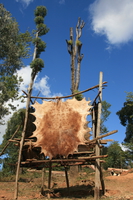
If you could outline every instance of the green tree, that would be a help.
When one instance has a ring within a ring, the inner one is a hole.
[[[13,144],[10,144],[5,153],[7,153],[8,157],[4,159],[4,168],[2,169],[9,169],[8,171],[10,172],[10,168],[6,168],[8,162],[13,163],[17,161],[18,159],[18,154],[19,156],[19,160],[21,157],[22,148],[21,144],[23,144],[25,136],[26,137],[32,136],[31,135],[32,133],[34,128],[33,124],[28,124],[32,122],[30,115],[31,108],[30,105],[30,97],[32,92],[32,88],[34,81],[36,75],[41,71],[44,66],[44,64],[43,60],[39,58],[41,52],[45,51],[46,45],[46,43],[45,42],[41,40],[40,36],[41,36],[47,33],[49,29],[46,26],[43,22],[44,20],[45,15],[46,17],[47,12],[46,8],[43,6],[38,6],[35,11],[35,16],[36,30],[34,30],[35,38],[33,39],[33,43],[35,47],[34,49],[33,60],[30,65],[32,69],[31,78],[28,90],[28,95],[26,105],[26,109],[15,112],[13,116],[9,122],[8,125],[6,133],[4,136],[4,139],[2,144],[0,148],[2,149],[6,143],[12,135],[13,134],[16,127],[20,122],[20,121],[23,121],[23,125],[20,131],[23,139],[21,140],[19,152],[15,148],[11,148],[13,147]],[[20,119],[20,112],[23,119],[23,120]],[[16,161],[14,160],[15,158],[16,160]],[[14,120],[17,119],[16,121]]]
[[[111,106],[111,104],[110,104],[104,100],[103,102],[102,100],[102,106],[101,119],[100,130],[100,134],[103,134],[108,132],[108,130],[106,126],[105,127],[105,122],[108,120],[109,116],[111,113],[109,110],[109,109]],[[98,103],[95,102],[93,105],[94,107],[94,114],[93,112],[92,114],[92,118],[96,119],[93,121],[93,124],[94,122],[96,126],[95,129],[96,132],[97,126],[98,108]],[[94,117],[93,114],[95,115]],[[95,132],[94,135],[96,134]]]
[[[103,164],[104,168],[108,169],[106,168],[110,167],[117,168],[121,168],[125,167],[126,163],[126,162],[123,150],[121,148],[118,143],[119,142],[114,141],[116,142],[111,143],[109,147],[106,148],[108,149],[105,149],[107,152],[108,157],[104,160],[107,162]]]
[[[124,143],[122,144],[125,148],[124,154],[127,164],[131,167],[133,167],[133,143]]]
[[[120,123],[124,126],[126,127],[126,133],[125,131],[126,136],[124,140],[125,142],[129,143],[131,142],[132,144],[133,140],[133,92],[127,92],[126,102],[124,102],[124,104],[122,108],[116,113],[118,116],[120,120]]]
[[[7,114],[9,114],[9,110],[8,107],[6,107],[4,103],[10,100],[8,99],[13,100],[18,97],[18,94],[19,84],[22,80],[23,79],[17,77],[17,75],[15,75],[16,71],[16,70],[20,69],[23,65],[22,59],[29,57],[29,46],[32,39],[32,38],[27,30],[25,33],[20,33],[18,24],[15,19],[11,16],[11,13],[6,10],[2,4],[0,4],[0,56],[0,123],[4,122],[2,121],[3,117]],[[9,106],[13,109],[14,107],[10,104]]]
[[[19,152],[17,168],[16,175],[16,183],[15,188],[16,188],[14,196],[16,196],[13,198],[17,199],[18,193],[18,185],[19,171],[21,159],[22,154],[22,150],[27,126],[29,113],[30,103],[34,80],[37,74],[41,71],[44,66],[44,64],[43,60],[39,58],[41,52],[45,51],[45,47],[46,47],[45,43],[41,40],[40,36],[42,36],[46,34],[49,30],[45,24],[44,23],[44,17],[46,16],[47,12],[47,10],[45,6],[38,6],[34,12],[35,16],[36,30],[34,45],[35,45],[32,63],[30,65],[32,69],[32,71],[29,85],[28,89],[26,105],[25,117],[23,131],[22,130],[22,135]]]
[[[23,122],[24,114],[25,110],[23,109],[18,110],[20,111],[15,112],[8,122],[7,125],[6,133],[3,136],[3,141],[1,145],[0,146],[0,152],[1,152],[3,148],[4,148],[8,141],[12,136],[17,129],[17,128],[20,124],[21,126],[17,134],[16,135],[17,138],[20,138],[23,126]],[[4,153],[6,157],[3,157],[5,158],[1,160],[3,163],[3,168],[2,172],[4,175],[8,175],[14,173],[15,173],[16,169],[15,163],[17,162],[18,152],[18,147],[14,145],[15,144],[11,142],[9,146],[6,149]]]
[[[111,106],[112,105],[105,101],[102,101],[102,107],[101,122],[101,134],[107,133],[108,131],[107,127],[105,125],[106,120],[107,121],[109,116],[111,113],[109,110]]]
[[[21,139],[21,135],[23,128],[24,121],[25,115],[25,109],[19,109],[18,111],[14,112],[14,113],[8,122],[7,125],[6,133],[3,136],[3,140],[1,145],[0,146],[0,151],[1,153],[3,149],[16,131],[16,135],[15,134],[14,138]],[[16,163],[18,158],[18,154],[19,146],[14,145],[13,141],[12,143],[11,141],[10,143],[3,153],[4,155],[3,159],[1,159],[2,164],[3,162],[3,167],[2,174],[6,175],[13,174],[16,172],[16,167],[15,163]],[[35,120],[33,115],[29,114],[28,121],[26,129],[26,138],[27,138],[32,135],[33,131],[35,130],[35,126],[33,123],[34,119]],[[34,111],[31,107],[30,112],[30,113]],[[20,125],[20,127],[17,133],[16,130],[19,128]]]

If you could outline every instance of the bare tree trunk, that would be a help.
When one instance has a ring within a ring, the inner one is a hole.
[[[70,28],[70,39],[72,42],[71,47],[72,45],[71,50],[71,90],[72,94],[74,94],[74,90],[75,80],[75,49],[73,39],[73,28]]]
[[[68,51],[71,57],[71,91],[73,95],[77,89],[78,91],[80,79],[80,72],[81,62],[83,58],[83,54],[81,55],[80,55],[82,44],[79,40],[80,36],[81,38],[82,30],[83,26],[84,28],[85,23],[78,18],[78,20],[76,28],[76,40],[74,44],[73,35],[73,28],[70,28],[70,41],[67,41],[66,39]]]
[[[80,80],[80,73],[81,63],[83,56],[84,55],[80,56],[79,54],[78,58],[77,69],[76,73],[76,77],[75,90],[78,91]]]

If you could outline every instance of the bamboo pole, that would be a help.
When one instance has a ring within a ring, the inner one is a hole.
[[[100,133],[101,116],[102,102],[102,84],[103,74],[104,73],[100,72],[99,79],[99,93],[100,91],[99,98],[98,108],[97,121],[96,136],[97,137],[99,137]],[[95,189],[94,198],[95,200],[99,200],[100,192],[100,161],[98,157],[95,162],[96,171],[95,172]],[[101,155],[100,154],[99,142],[100,141],[96,140],[97,141],[96,148],[96,155],[97,157]]]

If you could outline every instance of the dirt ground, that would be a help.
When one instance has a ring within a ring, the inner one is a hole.
[[[94,199],[94,173],[90,173],[90,174],[81,171],[76,178],[74,175],[69,178],[69,187],[70,185],[69,192],[66,187],[65,174],[65,172],[53,172],[52,175],[51,189],[49,192],[47,188],[48,182],[48,174],[45,175],[44,190],[43,196],[40,191],[41,189],[41,174],[40,172],[40,177],[35,178],[29,174],[29,175],[22,178],[20,176],[19,185],[19,189],[18,200],[30,200],[34,199],[38,200],[43,199],[64,199],[69,200],[71,199],[76,200],[80,199],[84,200],[86,199],[90,200]],[[128,170],[130,171],[124,172],[119,176],[110,176],[109,172],[104,173],[104,177],[106,192],[104,196],[100,196],[102,200],[110,200],[108,199],[117,200],[133,200],[133,170]],[[14,195],[14,191],[15,183],[12,179],[5,182],[1,181],[0,184],[0,200],[13,200]]]

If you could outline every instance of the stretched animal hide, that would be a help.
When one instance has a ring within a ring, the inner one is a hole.
[[[65,156],[66,158],[69,154],[73,154],[73,152],[78,150],[77,149],[79,144],[84,144],[85,140],[84,135],[89,131],[85,127],[88,122],[86,120],[87,115],[91,113],[87,112],[90,110],[91,106],[89,106],[90,101],[86,101],[84,98],[82,101],[78,101],[74,98],[75,99],[69,99],[63,103],[60,99],[56,102],[52,101],[54,102],[43,101],[43,105],[36,102],[33,106],[35,109],[35,113],[31,113],[36,117],[36,119],[34,123],[36,125],[36,129],[33,134],[32,137],[36,137],[38,139],[37,140],[34,144],[35,147],[41,147],[41,152],[50,157],[51,160],[54,156],[54,158],[58,155]]]

